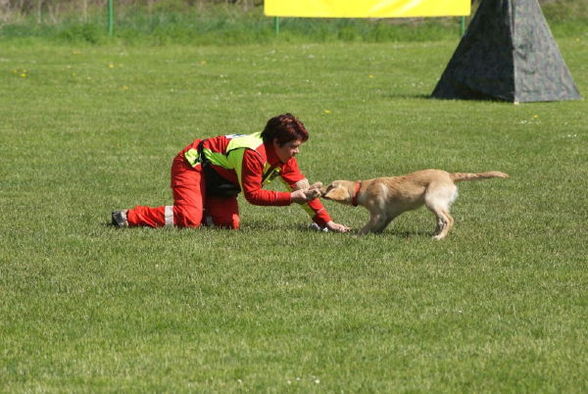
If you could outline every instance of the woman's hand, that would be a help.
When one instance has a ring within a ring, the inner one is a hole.
[[[341,224],[336,223],[332,221],[328,221],[330,222],[326,223],[326,228],[328,228],[330,232],[331,231],[335,232],[344,233],[348,232],[352,229],[351,228]]]
[[[306,189],[300,189],[296,190],[291,193],[291,200],[296,203],[301,204],[308,202],[319,197],[320,197],[320,189],[311,187]]]

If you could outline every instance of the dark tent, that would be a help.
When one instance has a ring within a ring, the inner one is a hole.
[[[432,97],[446,99],[479,99],[502,100],[516,103],[521,102],[576,100],[581,98],[570,73],[562,57],[537,0],[482,0],[463,37],[433,92]]]

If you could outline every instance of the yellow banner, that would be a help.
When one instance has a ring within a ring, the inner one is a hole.
[[[465,16],[471,13],[471,0],[264,0],[264,11],[266,16],[297,17],[353,18],[382,18],[405,17],[428,17],[451,16]]]

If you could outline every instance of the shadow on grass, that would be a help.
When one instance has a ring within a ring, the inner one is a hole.
[[[408,94],[400,94],[388,93],[383,95],[384,98],[393,99],[404,99],[402,100],[411,99],[433,99],[433,97],[429,94],[416,94],[412,95]]]
[[[257,221],[249,221],[239,231],[246,232],[250,231],[259,232],[274,232],[293,231],[307,233],[331,233],[328,231],[320,230],[311,223],[307,224],[280,224]],[[341,235],[347,236],[358,239],[365,237],[392,238],[402,239],[406,240],[414,238],[432,238],[433,232],[421,230],[415,231],[396,231],[392,229],[386,230],[380,233],[372,233],[365,236],[358,235],[360,229],[353,229],[349,232]],[[185,229],[172,227],[152,228],[147,226],[129,227],[118,227],[109,222],[104,221],[100,223],[100,227],[107,229],[124,230],[131,230],[143,228],[168,231],[173,230],[187,230]],[[210,226],[203,226],[197,229],[187,229],[189,230],[212,231],[232,231],[225,228]]]
[[[433,237],[434,234],[430,231],[421,230],[413,231],[396,231],[391,229],[389,230],[385,230],[380,233],[373,233],[366,235],[369,237],[406,239],[419,238],[429,239]],[[322,232],[322,231],[312,227],[312,225],[304,225],[298,224],[293,227],[289,225],[290,229],[292,229],[304,232]],[[359,239],[363,237],[359,235],[359,229],[352,229],[349,233],[345,233],[344,235]]]
[[[432,232],[423,230],[421,231],[394,231],[388,232],[394,235],[396,237],[403,239],[420,238],[424,238],[428,239],[432,238],[433,234]]]

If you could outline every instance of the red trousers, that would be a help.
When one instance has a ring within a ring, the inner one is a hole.
[[[189,227],[198,227],[202,225],[213,225],[235,229],[239,229],[239,220],[238,203],[236,198],[225,198],[206,196],[206,187],[202,167],[199,163],[196,167],[191,167],[186,161],[181,153],[173,159],[171,171],[171,186],[173,193],[174,205],[155,207],[137,206],[126,213],[129,226],[139,226],[160,227],[164,226]]]

